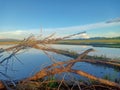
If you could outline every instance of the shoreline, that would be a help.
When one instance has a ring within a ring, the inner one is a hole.
[[[60,44],[69,45],[90,45],[94,47],[102,47],[115,48],[120,48],[120,40],[119,39],[115,39],[107,40],[102,39],[100,40],[65,40],[57,42],[56,44]]]
[[[87,45],[95,47],[101,47],[114,48],[120,48],[120,45],[116,44],[81,44],[69,43],[55,43],[55,44],[68,45]]]
[[[82,40],[75,40],[69,39],[71,40],[64,40],[58,41],[55,43],[52,44],[58,44],[71,45],[89,45],[95,47],[102,47],[115,48],[120,48],[120,39],[98,39],[92,40],[88,39]],[[9,45],[18,44],[22,42],[23,41],[2,41],[1,40],[0,45]]]

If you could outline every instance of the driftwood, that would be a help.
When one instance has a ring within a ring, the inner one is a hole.
[[[0,81],[0,89],[1,89],[5,88],[4,84]]]
[[[109,81],[104,79],[99,78],[87,73],[80,70],[78,70],[72,69],[72,67],[75,63],[83,61],[80,59],[82,58],[91,51],[92,51],[94,50],[90,49],[88,50],[87,50],[79,56],[78,57],[77,59],[73,60],[66,61],[62,62],[58,62],[46,67],[39,72],[37,73],[33,76],[27,79],[28,80],[38,80],[38,79],[46,77],[46,76],[58,74],[65,72],[69,72],[77,74],[88,78],[99,82],[103,84],[116,87],[120,88],[120,85],[114,82]],[[60,66],[60,68],[55,68],[58,66]],[[66,64],[66,66],[63,65]],[[61,67],[62,66],[64,67]]]
[[[79,33],[71,35],[61,38],[51,39],[52,35],[53,36],[55,35],[53,34],[47,37],[42,40],[36,40],[35,37],[31,36],[21,42],[20,43],[20,44],[14,46],[6,49],[2,49],[0,52],[1,53],[7,51],[13,51],[13,53],[9,56],[5,58],[1,61],[0,60],[0,64],[1,64],[10,58],[21,50],[24,49],[29,48],[33,48],[45,51],[53,52],[55,53],[64,55],[74,58],[74,59],[62,62],[58,62],[54,63],[51,65],[44,68],[38,72],[33,76],[21,81],[21,82],[25,82],[27,80],[37,80],[41,78],[43,78],[50,75],[61,74],[59,73],[67,72],[74,73],[88,78],[99,82],[106,85],[111,86],[117,87],[120,88],[120,85],[114,82],[99,78],[83,71],[79,70],[72,69],[72,67],[73,67],[75,63],[80,62],[86,62],[96,64],[98,63],[103,64],[107,64],[105,65],[120,67],[120,64],[115,61],[104,61],[96,60],[84,59],[84,58],[89,52],[94,51],[93,49],[89,49],[82,53],[83,54],[73,53],[69,51],[64,50],[56,49],[46,46],[46,44],[50,44],[55,42],[61,40],[68,38],[72,36],[78,35],[82,33],[84,33],[85,32],[81,32],[81,33]],[[1,80],[0,85],[0,89],[5,87],[5,86],[2,82]],[[2,56],[2,55],[0,56],[1,58]],[[59,69],[58,67],[59,65]]]
[[[72,37],[78,35],[85,33],[87,32],[81,32],[79,33],[70,35],[60,38],[51,38],[55,35],[53,34],[49,35],[51,36],[45,37],[45,38],[41,40],[37,40],[34,36],[31,36],[26,39],[25,39],[19,43],[19,44],[14,46],[0,51],[0,53],[5,52],[3,51],[8,51],[20,48],[23,49],[29,47],[34,48],[32,47],[38,44],[45,46],[43,45],[48,44],[52,44],[56,42],[57,41],[58,41]]]
[[[79,59],[82,58],[81,55],[76,59],[74,60],[70,60],[65,62],[61,62],[55,63],[51,65],[46,67],[39,72],[37,73],[33,76],[27,79],[28,80],[38,80],[38,79],[46,77],[46,76],[58,74],[65,72],[69,72],[77,74],[88,78],[99,82],[103,84],[116,87],[120,88],[120,85],[114,82],[108,80],[102,79],[87,73],[80,70],[78,70],[72,69],[72,66],[76,63],[82,60]],[[61,66],[62,65],[64,66],[59,68],[55,67],[57,66]],[[64,65],[65,63],[66,65],[65,67]]]
[[[69,51],[57,49],[46,47],[41,46],[37,45],[34,45],[33,48],[34,48],[47,51],[52,52],[59,54],[60,54],[71,57],[71,58],[75,58],[80,55],[77,53],[73,53]],[[101,60],[87,59],[82,59],[81,62],[86,62],[94,64],[99,64],[108,65],[110,67],[115,67],[120,68],[120,62],[116,61],[104,60],[105,61]],[[12,47],[5,50],[10,50],[16,47]],[[2,62],[4,61],[0,61],[0,63]],[[20,45],[15,46],[17,47]],[[10,57],[13,55],[8,56]],[[17,52],[19,51],[18,49]],[[23,47],[22,46],[22,48],[23,48]],[[25,47],[24,46],[24,48],[25,48]],[[21,48],[20,47],[20,49],[21,49]]]
[[[114,67],[120,69],[120,63],[117,63],[117,60],[116,62],[106,61],[99,60],[89,59],[84,59],[80,61],[83,62],[87,62],[93,64],[97,64],[106,65],[107,68],[107,66],[110,67]]]
[[[72,37],[73,36],[78,35],[86,32],[82,32],[80,33],[79,33],[71,35],[61,38],[51,39],[51,37],[55,34],[52,34],[44,39],[42,40],[38,40],[34,38],[36,37],[32,36],[31,36],[24,40],[19,44],[9,48],[1,50],[0,54],[1,53],[5,51],[12,51],[10,50],[15,51],[16,49],[17,52],[23,49],[28,48],[35,48],[41,50],[49,51],[50,52],[54,52],[58,54],[60,54],[74,58],[76,58],[80,55],[77,53],[73,53],[69,51],[64,50],[56,49],[49,47],[46,46],[46,44],[50,44],[55,42],[61,40]],[[87,59],[89,60],[83,60],[81,61],[95,64],[97,63],[104,64],[108,65],[112,67],[114,66],[120,68],[120,62],[116,61],[104,60],[105,61],[96,60],[92,59],[92,60]]]

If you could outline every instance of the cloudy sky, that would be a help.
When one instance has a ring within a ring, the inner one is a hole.
[[[57,37],[58,36],[63,36],[80,32],[85,31],[88,33],[81,35],[81,37],[89,38],[90,37],[114,37],[119,36],[120,30],[120,10],[119,12],[120,6],[120,0],[0,0],[0,38],[18,38],[20,39],[28,36],[31,34],[40,35],[41,33],[44,35],[50,34],[55,32]]]

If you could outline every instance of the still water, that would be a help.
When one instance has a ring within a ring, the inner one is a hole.
[[[1,64],[0,65],[0,80],[7,80],[11,79],[14,80],[18,80],[26,78],[31,76],[35,74],[35,72],[36,72],[48,65],[52,64],[52,62],[48,56],[42,51],[34,49],[27,49],[20,52],[15,56]],[[86,50],[90,48],[93,48],[97,51],[95,52],[90,52],[89,55],[103,56],[103,55],[107,57],[114,58],[120,58],[120,49],[118,48],[110,48],[98,47],[75,45],[48,45],[50,46],[59,49],[74,51],[80,53],[81,53]],[[76,66],[72,67],[76,69],[82,70],[96,76],[100,77],[104,77],[105,75],[109,75],[109,77],[110,77],[114,80],[115,78],[120,79],[120,71],[114,70],[113,68],[109,68],[101,66],[98,66],[83,62],[80,62],[74,65]],[[58,54],[48,52],[49,55],[53,58],[58,61],[63,61],[71,59],[72,58],[68,57]],[[9,52],[5,52],[3,56],[0,59],[0,61],[4,59],[5,57],[9,55]],[[5,48],[10,47],[10,46],[1,45],[0,48]]]

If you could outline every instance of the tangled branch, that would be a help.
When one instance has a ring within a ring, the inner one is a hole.
[[[106,64],[110,66],[115,66],[120,68],[120,63],[118,63],[114,61],[102,61],[86,59],[85,58],[89,52],[94,51],[93,49],[89,49],[85,51],[81,54],[75,53],[73,54],[72,52],[65,50],[56,49],[49,47],[46,46],[46,44],[52,44],[58,41],[66,39],[71,37],[74,36],[84,33],[86,32],[81,32],[79,33],[67,36],[60,38],[51,38],[56,34],[54,33],[48,36],[43,39],[39,40],[34,37],[33,35],[22,41],[17,45],[4,49],[0,49],[0,54],[2,54],[4,52],[13,51],[9,56],[0,61],[0,65],[1,64],[7,60],[8,60],[15,55],[20,51],[27,48],[33,48],[45,51],[53,52],[55,53],[60,54],[74,58],[72,59],[67,61],[61,62],[55,62],[51,65],[44,68],[31,77],[30,77],[26,79],[21,81],[21,82],[25,83],[27,81],[25,80],[30,81],[37,80],[48,76],[62,73],[67,72],[74,73],[96,81],[109,86],[113,86],[119,88],[120,88],[120,85],[117,83],[107,80],[100,78],[97,77],[83,71],[79,70],[72,69],[73,65],[79,62],[88,62],[94,64],[98,63],[102,64]],[[0,81],[0,88],[4,88],[5,85],[6,87],[6,83],[3,82],[5,81]],[[0,59],[2,56],[4,55],[0,55]]]

